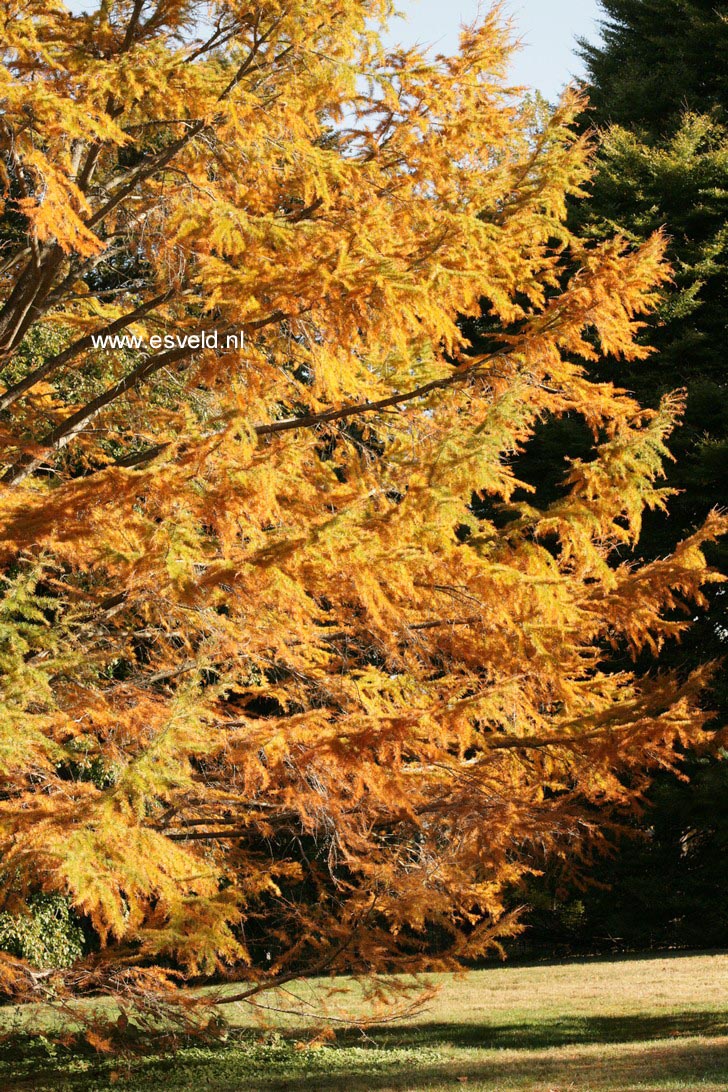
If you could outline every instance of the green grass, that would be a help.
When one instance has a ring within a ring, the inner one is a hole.
[[[433,976],[440,990],[421,1012],[404,1020],[365,1031],[339,1030],[334,1041],[317,1049],[301,1049],[313,1025],[300,1017],[270,1013],[268,1030],[257,1027],[248,1008],[226,1013],[235,1025],[225,1042],[212,1046],[187,1046],[170,1058],[149,1056],[124,1064],[50,1042],[9,1039],[0,1049],[0,1088],[59,1092],[119,1088],[137,1090],[200,1090],[267,1092],[369,1092],[467,1089],[492,1092],[523,1089],[532,1092],[663,1090],[728,1090],[728,954],[679,955],[592,960],[533,966],[498,966],[463,977]],[[275,1005],[320,1010],[324,983],[300,984]],[[355,987],[345,1000],[335,1002],[343,1012],[362,1006]],[[21,1021],[16,1010],[4,1010],[5,1031]]]

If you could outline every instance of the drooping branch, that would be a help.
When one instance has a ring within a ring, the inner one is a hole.
[[[475,358],[465,366],[458,368],[449,376],[424,384],[409,391],[398,393],[379,400],[352,404],[323,412],[295,417],[255,426],[255,433],[260,436],[272,435],[301,428],[311,428],[323,423],[341,420],[367,413],[375,412],[421,398],[435,391],[445,389],[473,378],[479,371],[483,364],[497,358],[506,356],[511,350],[503,349],[484,357]]]
[[[501,350],[485,357],[477,358],[466,367],[457,370],[451,375],[380,400],[353,404],[322,412],[254,426],[255,434],[262,437],[303,428],[309,429],[325,423],[346,419],[392,407],[469,380],[476,375],[484,363],[507,355],[507,350]],[[149,378],[170,361],[155,356],[136,369],[107,392],[79,411],[46,437],[42,442],[45,453],[62,448],[102,409],[135,385]],[[150,462],[170,446],[168,441],[116,460],[115,466],[134,468]],[[18,484],[42,464],[45,454],[26,461],[21,460],[8,470],[0,480],[7,484]],[[268,319],[251,325],[257,327],[281,319],[282,315],[278,314]],[[412,628],[426,628],[426,624]]]

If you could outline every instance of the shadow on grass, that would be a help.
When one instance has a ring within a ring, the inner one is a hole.
[[[373,1092],[416,1091],[456,1089],[467,1083],[501,1092],[514,1086],[526,1092],[542,1085],[553,1088],[629,1090],[648,1086],[691,1089],[703,1084],[723,1089],[728,1087],[728,1042],[707,1040],[701,1043],[675,1043],[622,1050],[616,1056],[576,1049],[567,1058],[528,1053],[492,1054],[481,1059],[444,1060],[440,1063],[407,1065],[377,1072],[334,1069],[327,1073],[315,1072],[301,1073],[290,1079],[260,1079],[249,1085],[217,1084],[216,1092],[293,1092],[297,1090],[321,1092]]]
[[[267,1046],[248,1033],[236,1033],[228,1042],[204,1047],[192,1045],[179,1051],[176,1056],[139,1058],[128,1067],[94,1057],[90,1050],[60,1051],[54,1058],[43,1052],[42,1044],[6,1041],[0,1048],[0,1089],[84,1092],[110,1087],[111,1072],[121,1070],[116,1087],[134,1091],[214,1088],[218,1092],[306,1092],[372,1092],[376,1090],[453,1089],[467,1083],[486,1088],[534,1088],[542,1082],[580,1088],[628,1089],[644,1082],[672,1082],[672,1087],[692,1088],[707,1080],[728,1089],[728,1013],[692,1012],[671,1016],[569,1017],[530,1025],[503,1023],[472,1025],[439,1023],[374,1029],[366,1037],[350,1032],[338,1035],[336,1042],[319,1051],[296,1051],[292,1042],[279,1038]]]
[[[137,1092],[197,1092],[204,1088],[222,1092],[390,1092],[448,1092],[468,1084],[474,1088],[503,1092],[510,1088],[528,1092],[540,1087],[628,1092],[632,1089],[692,1089],[701,1086],[721,1090],[728,1087],[728,1039],[632,1044],[610,1053],[581,1046],[555,1055],[546,1051],[509,1051],[459,1057],[430,1057],[409,1052],[405,1059],[396,1051],[383,1053],[375,1048],[355,1052],[326,1049],[287,1068],[251,1066],[245,1051],[229,1047],[213,1056],[192,1058],[185,1054],[123,1074],[111,1084],[109,1069],[87,1071],[84,1075],[56,1070],[37,1071],[33,1076],[2,1084],[2,1088],[22,1092],[93,1092],[112,1087]]]
[[[724,948],[696,949],[689,948],[681,949],[657,949],[650,951],[639,951],[630,952],[624,951],[583,953],[549,957],[540,959],[528,954],[509,953],[507,963],[509,967],[529,968],[554,967],[558,968],[606,964],[611,966],[617,963],[641,963],[689,960],[698,957],[704,958],[727,955],[728,950]],[[503,962],[494,958],[478,968],[503,968]]]
[[[693,1011],[681,1014],[608,1016],[603,1017],[570,1015],[553,1020],[540,1020],[536,1023],[466,1023],[434,1022],[408,1026],[395,1024],[370,1030],[368,1034],[378,1047],[439,1047],[446,1046],[469,1049],[499,1049],[530,1050],[595,1043],[624,1043],[678,1037],[698,1036],[709,1037],[728,1035],[728,1012]],[[353,1031],[337,1035],[339,1044],[354,1045],[362,1039]]]

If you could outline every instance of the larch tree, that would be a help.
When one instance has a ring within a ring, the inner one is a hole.
[[[646,411],[614,383],[590,381],[586,366],[603,354],[634,361],[647,355],[637,336],[666,274],[659,234],[636,249],[618,238],[586,246],[566,227],[566,203],[589,178],[590,145],[571,130],[582,103],[570,93],[551,114],[507,86],[509,39],[498,10],[463,35],[458,56],[429,59],[415,51],[384,51],[377,29],[386,0],[225,0],[105,0],[93,14],[73,15],[51,0],[3,0],[2,120],[2,514],[0,888],[6,912],[20,915],[38,894],[63,897],[93,939],[88,954],[46,978],[9,951],[1,961],[5,992],[17,998],[106,988],[141,1001],[178,983],[216,974],[242,983],[229,999],[314,971],[446,968],[481,956],[517,927],[502,895],[550,854],[577,861],[607,837],[616,814],[638,806],[652,769],[670,767],[703,738],[702,668],[686,680],[613,668],[612,655],[659,649],[679,634],[709,578],[701,547],[724,527],[717,515],[669,555],[639,567],[630,557],[644,510],[665,505],[660,469],[680,395]],[[581,416],[594,438],[589,455],[567,464],[558,498],[539,507],[510,465],[541,419]],[[487,308],[495,332],[486,351],[474,354],[458,320]],[[473,486],[493,503],[493,518],[480,518],[471,503]]]

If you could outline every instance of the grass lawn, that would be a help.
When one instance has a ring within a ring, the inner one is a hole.
[[[416,1016],[363,1033],[340,1029],[335,1041],[316,1049],[300,1049],[306,1029],[301,1019],[270,1015],[271,1027],[266,1032],[252,1026],[249,1011],[227,1014],[237,1025],[225,1042],[213,1047],[189,1046],[170,1058],[147,1056],[127,1065],[40,1041],[20,1048],[17,1041],[0,1046],[0,1088],[33,1092],[94,1089],[177,1090],[351,1092],[469,1089],[480,1092],[519,1089],[535,1092],[661,1090],[728,1090],[728,954],[679,954],[663,956],[588,960],[533,966],[501,965],[463,977],[433,976],[441,991]],[[318,984],[294,986],[299,1005],[316,1004]],[[18,1017],[12,1010],[0,1010],[0,1023],[6,1032]]]

